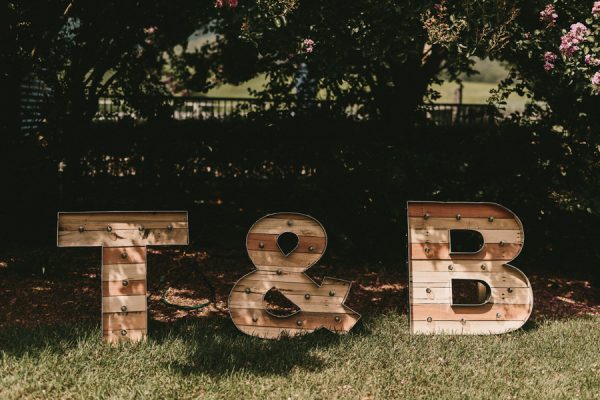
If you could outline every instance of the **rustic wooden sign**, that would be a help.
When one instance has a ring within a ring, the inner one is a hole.
[[[416,333],[478,334],[495,334],[507,332],[520,328],[529,318],[533,305],[533,292],[527,277],[521,271],[507,263],[516,258],[523,248],[524,234],[521,222],[513,212],[497,204],[489,203],[464,203],[408,202],[407,208],[408,214],[410,309],[411,332]],[[462,304],[454,302],[454,291],[459,282],[466,280],[476,281],[484,294],[476,304]],[[452,243],[453,234],[475,230],[482,238],[482,247],[473,251],[456,250],[456,243]]]
[[[315,219],[306,215],[295,213],[277,213],[265,216],[259,220],[250,228],[246,241],[247,252],[256,269],[243,277],[235,284],[230,294],[228,303],[231,317],[236,327],[246,334],[268,339],[277,339],[283,335],[294,336],[310,333],[320,328],[324,328],[337,333],[348,333],[361,316],[343,304],[352,283],[338,279],[324,278],[321,287],[306,275],[305,271],[319,261],[326,249],[327,237],[323,226]],[[301,310],[284,317],[273,314],[266,307],[265,296],[271,289],[276,289]],[[278,241],[280,235],[291,233],[297,236],[297,246],[289,252],[284,252]]]
[[[102,328],[104,340],[111,343],[125,340],[136,341],[145,339],[147,332],[147,299],[146,295],[147,285],[146,277],[147,271],[146,246],[167,245],[188,245],[188,219],[187,212],[96,212],[68,213],[60,212],[58,216],[58,227],[57,246],[62,247],[102,247]]]

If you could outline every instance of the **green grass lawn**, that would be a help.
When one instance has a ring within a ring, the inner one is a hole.
[[[367,319],[346,337],[320,332],[300,338],[266,341],[246,336],[238,332],[229,320],[217,317],[200,322],[180,322],[173,324],[151,324],[148,343],[112,347],[101,344],[99,328],[95,326],[73,326],[35,329],[13,328],[0,332],[0,399],[44,398],[233,398],[246,400],[264,398],[286,399],[387,398],[514,398],[598,398],[600,391],[600,318],[595,317],[527,324],[524,330],[496,336],[409,336],[406,315],[392,313]]]

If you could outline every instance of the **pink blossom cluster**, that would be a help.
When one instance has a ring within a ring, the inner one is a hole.
[[[570,31],[561,37],[561,44],[559,48],[560,50],[565,56],[570,57],[576,52],[580,50],[580,45],[584,40],[589,31],[587,27],[583,24],[578,22],[579,23],[571,24]]]
[[[544,70],[547,71],[553,70],[555,66],[554,63],[557,59],[557,55],[554,52],[546,51],[544,55]]]
[[[593,66],[597,66],[600,65],[600,59],[594,57],[590,54],[586,54],[584,58],[585,64]]]
[[[600,89],[600,72],[597,72],[592,76],[591,81],[592,85],[599,87],[598,89]]]
[[[229,8],[236,8],[238,5],[238,0],[228,0],[228,2],[227,3]],[[223,8],[224,4],[224,0],[216,0],[215,3],[215,8]]]
[[[312,53],[314,44],[315,44],[313,40],[309,38],[305,38],[302,43],[305,49],[306,53]]]
[[[547,22],[549,25],[554,26],[558,17],[558,15],[556,12],[554,5],[550,4],[549,4],[545,6],[545,8],[540,13],[540,21],[545,22]]]
[[[597,2],[594,2],[591,13],[592,13],[593,16],[596,17],[600,16],[600,1],[595,1]]]

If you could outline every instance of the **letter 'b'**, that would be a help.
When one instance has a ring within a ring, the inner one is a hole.
[[[524,234],[521,222],[513,212],[497,204],[485,203],[408,202],[408,239],[410,295],[410,320],[412,333],[471,334],[500,334],[518,329],[529,319],[533,305],[533,292],[528,279],[521,271],[507,263],[515,259],[522,250]],[[459,300],[457,293],[461,283],[470,282],[485,290],[479,301],[467,304]],[[467,251],[457,239],[466,234],[474,234],[483,239],[481,247]]]

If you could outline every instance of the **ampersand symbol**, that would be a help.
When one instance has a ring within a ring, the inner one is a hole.
[[[326,249],[327,239],[325,229],[317,220],[307,215],[296,213],[274,213],[261,218],[250,228],[246,241],[248,254],[256,269],[243,277],[235,284],[230,294],[228,303],[231,317],[238,329],[247,334],[267,339],[277,339],[283,335],[294,336],[310,333],[320,328],[324,328],[337,333],[348,333],[360,318],[359,314],[343,304],[349,292],[351,283],[347,281],[325,277],[320,286],[304,272],[320,260]],[[284,317],[273,314],[266,307],[265,295],[272,289],[276,289],[284,296],[298,307],[299,311]],[[297,237],[297,245],[287,253],[281,248],[279,240],[283,234],[290,235],[290,233]]]

